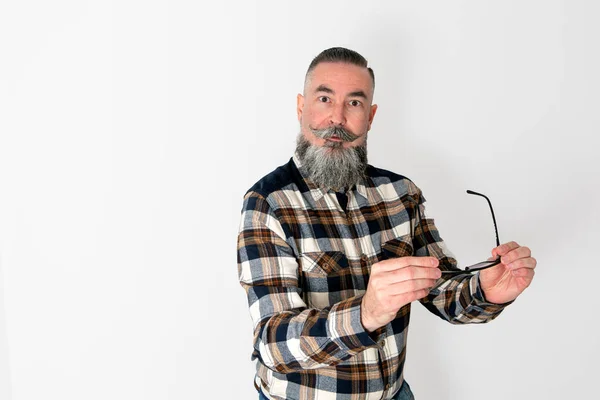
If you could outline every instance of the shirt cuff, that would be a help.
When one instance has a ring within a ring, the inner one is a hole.
[[[359,295],[342,301],[332,306],[330,310],[327,326],[328,336],[344,351],[351,355],[359,353],[369,347],[376,346],[376,342],[371,337],[369,333],[364,328],[361,321],[361,307],[363,295]]]
[[[489,312],[498,312],[502,311],[505,307],[513,303],[515,301],[513,300],[509,302],[500,304],[489,302],[486,300],[483,291],[481,287],[480,278],[480,274],[478,271],[471,279],[470,283],[470,287],[471,293],[473,299],[474,305],[479,307],[484,308]]]

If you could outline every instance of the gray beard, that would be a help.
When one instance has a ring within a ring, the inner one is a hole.
[[[349,148],[342,147],[342,143],[332,143],[322,147],[311,145],[300,132],[297,139],[296,153],[302,165],[302,169],[315,184],[321,187],[333,189],[339,191],[344,189],[348,189],[364,178],[367,165],[367,158],[366,137],[363,145]]]

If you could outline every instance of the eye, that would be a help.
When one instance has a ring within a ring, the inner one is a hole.
[[[354,107],[357,107],[361,105],[362,103],[358,100],[351,100],[349,104]]]
[[[326,96],[320,96],[319,98],[318,96],[318,101],[324,103],[329,102],[329,98]]]

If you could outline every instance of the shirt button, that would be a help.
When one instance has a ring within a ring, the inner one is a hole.
[[[362,260],[360,261],[366,262],[368,260],[368,256],[366,254],[362,254],[360,259]]]
[[[389,390],[390,386],[389,382],[388,384],[385,385],[385,389],[386,391]]]
[[[379,344],[382,348],[385,344],[385,340],[381,340],[379,343]]]

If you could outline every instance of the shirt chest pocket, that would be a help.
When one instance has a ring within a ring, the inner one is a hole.
[[[344,253],[335,251],[327,251],[323,252],[311,252],[303,253],[299,259],[302,276],[302,289],[304,298],[310,308],[323,308],[331,305],[344,299],[354,296],[355,288],[352,269]]]
[[[381,259],[383,260],[414,255],[414,251],[412,239],[411,234],[407,235],[404,235],[394,239],[388,241],[382,244],[381,249]]]
[[[324,252],[311,252],[303,253],[300,260],[302,269],[303,272],[313,274],[329,275],[342,272],[349,267],[348,261],[344,253],[337,251],[326,251]]]

